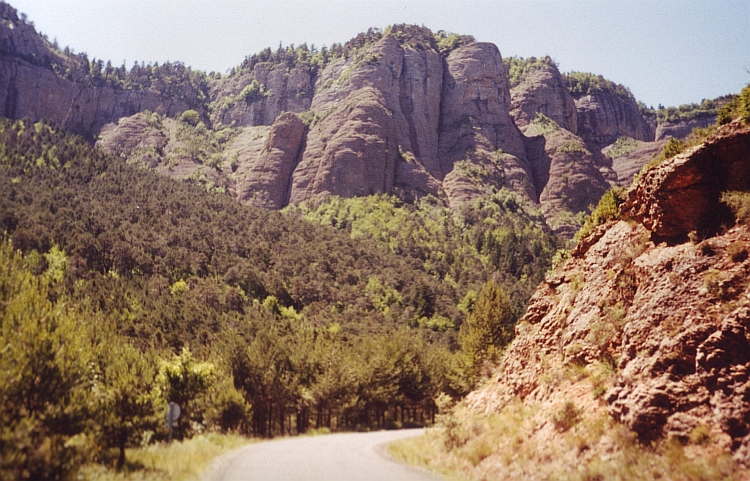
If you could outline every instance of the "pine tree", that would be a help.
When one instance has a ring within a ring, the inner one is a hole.
[[[459,334],[459,341],[468,361],[469,367],[475,378],[485,361],[494,361],[500,352],[513,338],[515,320],[513,316],[510,299],[503,289],[494,279],[490,279],[484,285],[474,305],[471,313],[463,325]]]

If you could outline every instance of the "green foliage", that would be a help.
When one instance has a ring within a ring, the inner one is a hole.
[[[588,153],[588,151],[583,144],[577,141],[568,141],[558,147],[557,152],[567,153],[572,155],[580,153]]]
[[[542,113],[537,111],[536,116],[532,121],[531,124],[539,134],[544,134],[553,132],[560,129],[560,126],[553,120]]]
[[[74,474],[81,460],[85,458],[89,442],[86,435],[87,420],[93,409],[88,393],[88,364],[91,358],[91,350],[85,335],[87,328],[80,318],[61,303],[48,301],[49,281],[44,277],[36,277],[28,271],[19,256],[5,239],[0,246],[0,400],[0,479],[68,479]]]
[[[670,138],[665,146],[663,147],[662,154],[665,159],[668,159],[677,155],[681,153],[686,149],[686,142],[680,139]]]
[[[721,202],[728,205],[729,207],[735,215],[737,222],[746,225],[750,225],[750,193],[746,192],[733,191],[731,192],[724,192],[721,196]]]
[[[326,66],[339,59],[348,59],[364,50],[370,45],[382,38],[383,34],[379,28],[369,28],[367,32],[361,33],[344,44],[334,43],[329,47],[324,46],[319,50],[312,46],[308,47],[306,43],[296,47],[292,45],[285,47],[280,46],[275,52],[269,47],[260,52],[247,57],[238,68],[233,68],[230,76],[241,75],[248,72],[252,72],[257,65],[262,64],[282,65],[289,69],[299,68],[307,70],[314,75]]]
[[[403,298],[399,292],[390,285],[381,283],[381,282],[377,276],[373,275],[369,277],[367,285],[365,289],[375,308],[384,313],[387,314],[393,304],[401,306],[403,303]]]
[[[636,140],[630,137],[623,137],[618,138],[609,148],[607,151],[606,156],[612,159],[615,159],[626,156],[636,150],[638,145]]]
[[[309,428],[354,429],[431,422],[435,409],[433,399],[441,390],[459,396],[468,389],[451,347],[461,315],[456,309],[458,295],[452,286],[435,278],[416,258],[397,255],[379,241],[297,219],[297,210],[284,214],[240,206],[228,197],[209,195],[200,190],[133,167],[91,148],[84,142],[39,123],[1,121],[0,126],[0,221],[16,247],[25,252],[24,269],[48,285],[43,297],[59,299],[81,311],[79,328],[73,330],[92,348],[75,358],[85,362],[85,372],[74,378],[84,386],[97,386],[83,395],[91,422],[74,429],[74,458],[94,460],[111,466],[124,463],[123,449],[164,438],[163,415],[167,399],[177,397],[184,410],[177,437],[209,430],[228,430],[263,436],[303,432]],[[48,151],[58,158],[59,168],[37,166],[36,159]],[[191,382],[205,362],[213,366],[200,383]],[[518,208],[508,199],[493,205],[498,209]],[[81,327],[96,325],[96,335]],[[183,346],[190,346],[190,355],[179,352]],[[21,429],[9,424],[13,437]],[[428,228],[419,235],[429,240]],[[436,217],[435,224],[452,217]]]
[[[494,273],[511,297],[514,315],[519,317],[531,292],[542,278],[556,249],[554,238],[533,220],[506,190],[501,190],[487,199],[465,207],[461,213],[456,214],[446,207],[437,204],[435,198],[425,198],[412,205],[388,196],[375,196],[347,199],[334,198],[314,208],[306,207],[287,209],[290,213],[299,211],[306,220],[347,230],[353,239],[372,240],[385,245],[394,253],[418,263],[428,274],[445,282],[431,286],[439,314],[455,320],[461,319],[462,312],[456,305],[472,290],[476,291]],[[404,314],[421,309],[417,288],[419,284],[414,284],[413,294],[404,296]],[[426,314],[412,315],[406,319],[415,322]],[[387,281],[392,286],[396,286],[395,282]],[[379,275],[381,284],[385,279]]]
[[[273,94],[271,91],[267,91],[264,84],[260,83],[255,79],[253,79],[252,82],[243,88],[238,97],[243,100],[248,104],[256,102]]]
[[[189,285],[181,278],[175,282],[170,286],[170,290],[173,295],[177,296],[181,296],[189,290]]]
[[[526,79],[529,73],[535,70],[546,68],[556,68],[554,61],[548,56],[537,59],[536,57],[524,58],[514,56],[504,58],[503,61],[508,71],[509,88],[513,88],[517,86]]]
[[[747,85],[738,95],[734,96],[718,110],[717,118],[717,122],[719,125],[723,125],[738,117],[746,123],[750,123],[750,85]]]
[[[584,224],[575,236],[575,240],[579,241],[588,236],[595,227],[609,221],[619,219],[620,215],[619,210],[621,204],[626,201],[626,187],[613,187],[606,191],[591,214],[586,217]]]
[[[182,414],[178,422],[180,426],[178,433],[187,431],[183,426],[191,421],[196,422],[202,422],[206,409],[204,397],[216,381],[217,371],[215,364],[208,362],[200,362],[195,359],[189,348],[185,345],[179,355],[174,355],[171,360],[160,360],[158,372],[155,381],[156,386],[155,393],[157,405],[166,410],[168,402],[176,402],[182,408]]]
[[[574,98],[601,93],[609,93],[614,94],[626,101],[630,101],[634,99],[632,94],[627,87],[621,85],[606,79],[603,76],[585,72],[570,72],[562,75],[564,83]]]
[[[510,299],[501,286],[491,278],[484,284],[475,303],[472,311],[460,330],[459,341],[463,351],[467,357],[471,371],[477,375],[484,362],[492,362],[496,360],[501,350],[513,340],[515,320],[511,308]]]
[[[139,446],[144,442],[144,436],[157,426],[152,394],[154,383],[156,362],[152,353],[142,353],[129,342],[114,335],[110,329],[100,330],[93,364],[96,368],[92,389],[98,414],[98,429],[102,431],[101,442],[104,447],[116,447],[119,453],[117,463],[118,470],[125,465],[125,448]]]
[[[180,121],[194,127],[197,126],[200,121],[200,117],[197,111],[190,109],[192,110],[187,110],[182,113],[179,118]]]
[[[161,361],[156,381],[158,386],[158,395],[165,403],[176,402],[184,408],[191,401],[208,390],[214,380],[215,374],[215,367],[212,363],[197,362],[194,358],[188,347],[184,347],[179,355],[174,356],[171,361]]]
[[[455,34],[457,33],[449,33],[441,30],[434,34],[436,42],[436,47],[439,53],[444,57],[454,50],[468,44],[475,42],[474,36]]]
[[[665,107],[659,106],[657,110],[644,108],[646,106],[641,106],[641,113],[646,117],[651,117],[656,119],[658,123],[671,122],[683,122],[716,116],[722,111],[724,107],[732,99],[732,95],[727,95],[718,97],[714,99],[704,99],[700,104],[694,103],[681,105],[677,107]]]

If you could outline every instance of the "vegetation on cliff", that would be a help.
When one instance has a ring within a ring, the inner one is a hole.
[[[599,93],[611,93],[616,95],[626,101],[633,100],[634,97],[628,88],[605,78],[601,75],[585,72],[578,72],[574,71],[563,75],[564,82],[574,98],[578,98]]]
[[[531,72],[539,68],[552,67],[556,68],[556,65],[552,59],[548,56],[541,58],[532,57],[528,58],[514,56],[504,58],[503,61],[508,71],[509,88],[513,88],[519,85],[527,76]]]

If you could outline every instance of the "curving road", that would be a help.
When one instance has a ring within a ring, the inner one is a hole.
[[[287,438],[249,445],[219,458],[203,478],[207,481],[300,481],[304,480],[347,481],[437,481],[441,479],[422,470],[406,466],[389,459],[384,449],[385,445],[395,440],[423,434],[423,429],[362,433],[347,433],[308,437]]]

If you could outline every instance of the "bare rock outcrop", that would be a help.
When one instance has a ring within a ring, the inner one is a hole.
[[[627,202],[623,207],[623,213],[641,222],[657,236],[671,238],[683,237],[693,230],[703,234],[714,232],[725,222],[731,222],[728,210],[720,201],[721,192],[736,190],[745,191],[750,189],[750,128],[737,122],[722,128],[704,143],[667,161],[643,174],[638,186],[630,192]]]
[[[540,113],[553,120],[561,127],[575,134],[578,128],[576,103],[564,83],[562,76],[556,66],[551,61],[548,65],[535,68],[515,87],[511,89],[512,109],[510,113],[516,123],[521,129],[533,121]]]
[[[596,144],[600,149],[611,144],[621,137],[629,137],[642,141],[654,141],[654,128],[640,114],[638,106],[633,98],[625,99],[614,93],[603,92],[582,96],[575,101],[578,113],[577,122],[577,134],[588,143]]]
[[[89,78],[82,74],[80,81],[69,80],[58,75],[53,69],[53,65],[64,66],[70,62],[35,31],[32,25],[20,20],[12,7],[3,3],[0,15],[0,112],[5,117],[17,119],[25,118],[34,121],[45,119],[88,138],[94,138],[104,125],[148,109],[173,117],[192,107],[202,113],[201,92],[189,85],[179,86],[176,92],[167,93],[159,90],[130,90],[92,83]]]
[[[296,114],[284,113],[278,117],[271,127],[264,144],[263,148],[256,157],[243,155],[243,165],[242,180],[237,182],[236,186],[238,198],[241,202],[248,202],[257,207],[279,209],[285,206],[288,201],[290,187],[289,183],[302,149],[305,130],[305,126]]]
[[[211,105],[210,115],[212,123],[239,126],[271,125],[282,112],[302,113],[310,108],[313,95],[314,76],[309,70],[298,65],[291,69],[285,64],[274,64],[263,62],[254,66],[252,71],[212,82],[210,90],[210,98],[215,100]]]
[[[542,212],[548,224],[556,234],[569,238],[578,230],[580,224],[575,215],[589,210],[590,206],[596,204],[609,185],[597,165],[595,156],[579,137],[558,125],[547,117],[535,120],[523,128],[526,136],[538,138],[539,145],[530,157],[532,165],[536,166],[540,176],[537,180],[537,188],[541,188],[539,199]]]
[[[455,50],[447,56],[442,103],[442,117],[439,146],[442,171],[446,174],[445,191],[452,206],[477,198],[477,189],[465,188],[473,183],[470,172],[482,171],[496,177],[498,170],[497,161],[508,166],[508,174],[517,178],[519,188],[516,192],[523,198],[536,202],[538,194],[535,190],[531,168],[527,161],[523,137],[510,116],[510,97],[505,70],[500,53],[495,45],[486,43],[474,43]],[[507,157],[504,161],[499,157]]]
[[[221,155],[217,146],[211,146],[207,140],[213,137],[202,122],[194,126],[156,113],[145,111],[129,117],[124,117],[103,127],[96,142],[96,146],[107,152],[119,156],[127,162],[149,168],[160,174],[171,178],[200,184],[209,187],[233,191],[233,181],[227,174],[231,170],[227,164],[225,172],[219,166]],[[207,147],[213,147],[214,152],[206,152]]]
[[[636,174],[640,172],[645,165],[660,152],[666,142],[665,140],[650,142],[637,141],[632,139],[632,148],[620,153],[614,152],[612,148],[614,144],[602,149],[602,153],[611,160],[611,166],[616,174],[615,182],[619,185],[629,186],[632,182]]]

